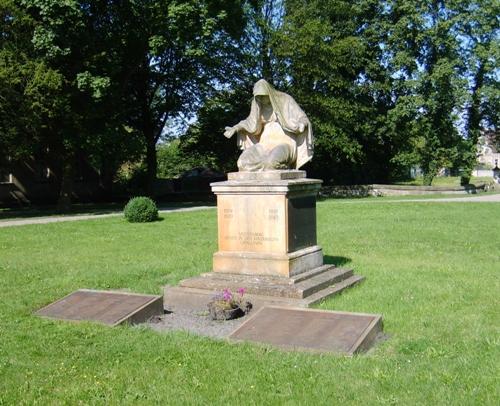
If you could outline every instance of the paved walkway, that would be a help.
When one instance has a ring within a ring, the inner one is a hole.
[[[495,194],[476,195],[461,197],[432,198],[404,199],[396,199],[392,200],[384,199],[377,200],[377,199],[366,200],[362,201],[350,200],[349,203],[389,203],[422,202],[445,203],[454,202],[458,203],[463,202],[482,203],[487,202],[500,203],[500,194],[499,193]]]
[[[344,203],[388,203],[427,202],[438,203],[461,202],[468,202],[479,203],[489,202],[500,203],[500,194],[488,194],[486,195],[480,195],[461,197],[436,198],[428,199],[423,198],[417,199],[408,199],[388,200],[384,199],[378,200],[374,199],[357,201],[358,200],[338,201]],[[70,221],[76,221],[103,218],[123,215],[122,210],[117,212],[105,214],[88,214],[61,216],[39,217],[26,219],[4,220],[0,220],[0,228],[4,227],[19,226],[33,224],[43,224]],[[186,208],[167,208],[158,210],[161,213],[184,212],[212,209],[216,207],[213,206],[197,206]]]
[[[0,227],[6,227],[27,225],[34,224],[43,224],[59,222],[75,221],[104,218],[107,217],[123,216],[123,212],[121,211],[104,214],[88,214],[76,215],[58,216],[38,217],[25,219],[5,220],[0,220]],[[171,208],[159,209],[159,213],[183,212],[205,210],[215,208],[214,206],[194,206],[196,207],[182,208]]]

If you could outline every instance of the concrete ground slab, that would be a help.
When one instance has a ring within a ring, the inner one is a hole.
[[[35,315],[55,319],[75,321],[92,321],[114,326],[125,323],[133,324],[145,322],[154,316],[163,314],[163,298],[160,296],[108,291],[101,291],[81,289],[72,293],[57,301],[52,303],[36,312]]]
[[[382,332],[383,324],[381,315],[356,313],[273,306],[267,306],[262,308],[239,327],[228,337],[232,341],[248,341],[274,345],[284,349],[293,350],[304,350],[320,352],[333,352],[351,355],[369,349],[373,344],[378,334]]]

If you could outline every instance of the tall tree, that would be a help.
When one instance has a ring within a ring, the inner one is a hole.
[[[409,164],[419,164],[424,174],[424,183],[429,185],[442,167],[451,167],[458,157],[460,138],[456,125],[458,118],[457,106],[460,99],[460,90],[464,84],[460,77],[463,67],[462,61],[458,51],[458,39],[454,30],[459,12],[444,1],[430,0],[408,1],[387,1],[387,7],[391,24],[388,34],[388,51],[390,55],[392,75],[397,78],[395,86],[399,96],[395,109],[391,113],[392,122],[406,134],[408,142],[398,157]]]
[[[156,145],[164,133],[166,124],[176,116],[191,117],[200,106],[203,100],[212,93],[225,74],[229,64],[227,58],[226,43],[232,44],[232,37],[236,37],[242,33],[243,17],[241,2],[237,0],[223,2],[214,0],[194,1],[149,0],[131,3],[129,13],[122,23],[123,30],[127,31],[129,46],[129,64],[135,68],[131,72],[128,84],[131,106],[130,122],[133,127],[139,129],[145,139],[148,189],[152,195],[157,172]]]
[[[477,163],[476,150],[481,127],[498,130],[499,122],[500,100],[500,85],[498,81],[498,65],[500,54],[500,2],[488,0],[479,1],[457,2],[456,7],[460,14],[456,26],[456,31],[460,38],[460,52],[466,67],[464,74],[467,84],[465,98],[463,119],[464,123],[464,139],[461,163],[463,170],[463,183],[468,182],[474,167]]]
[[[61,77],[41,60],[36,58],[31,42],[34,28],[34,22],[18,3],[10,0],[0,0],[0,86],[2,90],[0,94],[0,149],[4,159],[7,155],[13,160],[29,157],[35,151],[45,125],[53,110],[57,108],[58,103],[56,95],[61,85]]]
[[[230,62],[226,68],[226,73],[217,92],[207,100],[197,113],[197,121],[191,125],[186,133],[181,137],[180,152],[187,158],[195,156],[200,164],[211,166],[224,171],[230,171],[236,169],[236,160],[239,153],[234,139],[229,141],[223,137],[224,127],[235,124],[247,115],[252,95],[252,86],[259,78],[265,78],[275,84],[282,83],[283,75],[279,66],[279,61],[275,55],[273,42],[275,34],[282,23],[284,9],[282,0],[249,0],[243,2],[244,19],[245,23],[242,35],[235,41],[226,41],[226,58]]]
[[[101,171],[108,184],[113,172],[126,156],[134,156],[143,144],[148,168],[150,192],[156,175],[156,144],[170,118],[180,114],[188,115],[197,108],[216,83],[218,73],[222,76],[227,63],[224,59],[226,38],[240,34],[243,25],[240,0],[222,2],[217,0],[194,1],[150,0],[138,2],[127,2],[103,0],[88,1],[24,0],[14,3],[1,0],[10,7],[3,20],[6,34],[1,37],[12,46],[8,35],[22,21],[19,16],[26,16],[30,21],[22,55],[27,55],[24,61],[17,56],[17,50],[1,53],[7,67],[15,56],[24,70],[29,68],[37,72],[38,86],[26,86],[16,71],[4,69],[0,77],[12,84],[17,80],[19,85],[9,87],[19,95],[28,92],[35,100],[31,106],[42,110],[39,121],[31,120],[33,131],[40,139],[37,144],[49,147],[61,160],[61,189],[59,203],[62,208],[70,205],[76,156],[86,154]],[[14,106],[10,102],[3,110],[8,113]],[[10,125],[10,139],[14,133],[15,126]],[[29,122],[28,113],[24,117]]]
[[[30,125],[19,129],[18,134],[21,139],[30,137],[31,152],[37,149],[50,150],[51,156],[59,158],[60,188],[59,207],[66,210],[71,202],[76,160],[82,154],[92,158],[95,163],[107,163],[114,162],[129,151],[130,130],[123,125],[124,117],[119,88],[116,84],[117,74],[124,64],[124,60],[115,60],[117,43],[123,45],[111,35],[111,27],[117,19],[111,13],[115,10],[104,1],[87,3],[75,1],[24,0],[17,3],[16,11],[3,21],[13,27],[23,24],[24,35],[29,40],[21,42],[8,39],[4,50],[16,46],[19,72],[24,72],[34,67],[24,81],[9,81],[23,97],[22,105],[28,102],[33,114],[21,109],[19,116]],[[17,108],[10,99],[3,105],[7,108]]]
[[[286,68],[288,90],[304,108],[313,123],[315,135],[315,158],[309,167],[312,173],[323,178],[328,182],[343,183],[358,182],[383,177],[392,155],[391,134],[383,129],[385,113],[391,104],[390,81],[381,65],[382,51],[379,45],[382,40],[381,20],[382,6],[375,1],[345,1],[339,0],[302,2],[297,0],[289,0],[285,2],[286,13],[283,27],[275,39],[276,53]]]

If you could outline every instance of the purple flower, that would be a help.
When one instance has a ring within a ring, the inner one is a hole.
[[[232,300],[232,294],[230,290],[226,288],[226,289],[223,290],[223,294],[222,295],[224,300],[228,302]]]
[[[239,288],[237,291],[240,296],[243,296],[245,294],[246,290],[245,288]]]

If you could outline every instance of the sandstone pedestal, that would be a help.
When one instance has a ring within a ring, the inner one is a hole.
[[[323,265],[323,253],[316,240],[316,196],[322,181],[311,179],[306,179],[304,171],[275,171],[262,173],[260,178],[256,172],[241,172],[229,174],[229,181],[212,184],[212,188],[217,197],[218,221],[218,241],[219,251],[213,255],[213,271],[234,274],[292,276]]]
[[[213,257],[213,272],[203,274],[197,277],[181,281],[179,287],[165,287],[165,305],[172,308],[191,304],[193,308],[206,306],[214,292],[227,288],[234,289],[245,287],[253,304],[274,304],[306,307],[359,282],[364,278],[354,275],[351,269],[340,269],[332,265],[324,265],[322,248],[317,244],[316,231],[316,196],[321,184],[321,180],[307,179],[303,170],[260,172],[238,172],[228,174],[228,181],[213,183],[211,188],[217,196],[218,236],[218,250]]]

